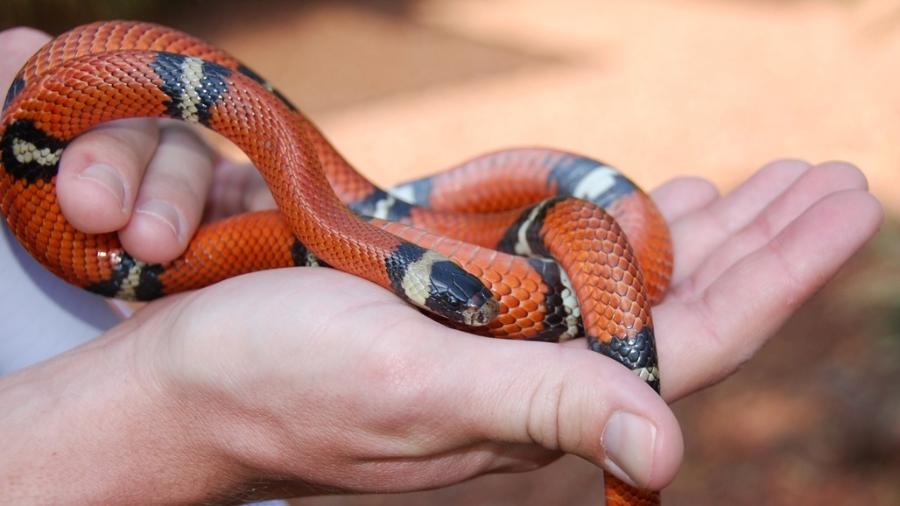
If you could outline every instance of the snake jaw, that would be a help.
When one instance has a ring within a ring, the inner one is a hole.
[[[483,285],[480,280],[451,261],[446,261],[435,264],[430,274],[429,287],[430,294],[426,302],[426,307],[431,311],[453,321],[469,326],[485,326],[496,317],[499,311],[499,303],[493,296],[491,291]]]
[[[485,326],[498,316],[499,308],[499,304],[497,300],[492,297],[489,291],[485,290],[487,297],[485,297],[484,292],[478,292],[468,299],[465,309],[461,313],[462,322],[470,326]]]

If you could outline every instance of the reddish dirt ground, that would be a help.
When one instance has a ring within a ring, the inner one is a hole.
[[[726,191],[773,158],[845,159],[859,164],[892,217],[873,243],[796,315],[760,354],[733,378],[675,405],[687,442],[684,469],[663,495],[667,504],[761,504],[900,505],[900,265],[900,64],[900,9],[890,0],[809,0],[775,1],[703,0],[624,2],[583,0],[347,2],[292,2],[270,0],[249,5],[238,2],[195,2],[176,18],[164,10],[151,16],[186,29],[234,52],[296,100],[363,172],[386,184],[434,171],[482,151],[513,145],[538,144],[572,149],[614,163],[648,189],[677,174],[703,175]],[[598,471],[578,458],[567,457],[542,470],[527,474],[489,476],[442,490],[404,495],[314,498],[295,501],[303,505],[489,504],[494,505],[601,504]]]

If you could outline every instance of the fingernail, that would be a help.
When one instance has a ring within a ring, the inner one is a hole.
[[[155,199],[142,202],[136,208],[135,213],[137,213],[152,217],[171,230],[176,239],[181,239],[182,221],[181,215],[175,208],[165,201]]]
[[[126,192],[125,185],[118,171],[110,165],[104,164],[95,164],[87,167],[77,176],[81,179],[91,181],[99,185],[110,193],[120,204],[123,209],[125,208],[125,196]]]
[[[651,476],[655,444],[656,428],[649,420],[633,414],[617,410],[609,419],[602,435],[602,441],[607,469],[611,470],[616,476],[630,484],[640,487],[648,483]]]

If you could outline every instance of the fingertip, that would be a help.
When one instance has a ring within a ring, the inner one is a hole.
[[[172,260],[180,255],[186,247],[185,230],[187,226],[184,216],[169,202],[154,199],[143,202],[135,209],[128,224],[119,233],[120,240],[124,248],[141,261],[149,263],[164,263]]]
[[[866,177],[862,171],[855,165],[845,161],[833,160],[818,164],[813,168],[818,172],[827,172],[829,181],[835,188],[868,190],[868,182]]]
[[[129,191],[119,170],[110,164],[102,163],[91,163],[86,166],[67,157],[67,150],[62,156],[57,181],[57,197],[64,216],[76,229],[92,234],[112,232],[124,226],[129,221],[130,209],[126,205],[129,199]]]
[[[151,118],[137,118],[107,123],[94,128],[77,137],[64,151],[60,161],[56,187],[61,209],[67,220],[81,231],[88,233],[106,233],[118,230],[125,226],[129,221],[137,191],[152,153],[156,150],[159,137],[157,122]]]
[[[884,220],[884,209],[880,201],[872,194],[867,191],[847,189],[837,192],[822,199],[819,203],[834,208],[835,213],[847,221],[847,235],[858,235],[860,243],[867,240],[879,230]]]
[[[885,214],[884,207],[880,200],[871,193],[865,192],[861,198],[863,202],[863,212],[867,214],[869,220],[873,225],[873,233],[882,227],[885,219]]]
[[[827,246],[828,255],[819,256],[832,256],[840,252],[848,256],[876,233],[883,220],[884,212],[880,202],[870,193],[864,190],[846,189],[826,195],[811,206],[795,220],[791,227],[785,229],[775,240],[779,246],[791,245],[793,249],[800,251],[811,251],[812,245],[817,244],[821,247]],[[801,253],[796,253],[796,259],[803,258]]]
[[[683,439],[679,424],[670,409],[661,398],[651,391],[646,395],[650,389],[637,381],[638,385],[629,387],[630,393],[622,399],[607,418],[601,434],[601,457],[597,463],[624,482],[641,489],[660,490],[674,479],[683,457]],[[637,397],[644,397],[637,402],[633,401]]]
[[[658,439],[655,449],[654,462],[646,487],[653,490],[660,490],[669,485],[675,478],[683,460],[684,450],[684,440],[679,422],[668,406],[666,406],[665,414],[660,421],[662,428],[660,432],[665,436]]]
[[[671,222],[698,209],[702,208],[720,197],[720,193],[717,187],[709,180],[699,177],[678,177],[666,182],[651,193],[652,198],[667,221]]]
[[[682,343],[677,352],[670,350],[665,363],[670,365],[674,362],[691,363],[692,367],[675,367],[674,372],[678,377],[666,392],[668,398],[676,398],[720,380],[750,358],[776,331],[793,312],[835,275],[839,270],[877,231],[883,220],[883,211],[877,199],[865,190],[842,190],[822,197],[795,218],[776,235],[745,255],[694,295],[673,308],[661,306],[653,315],[660,327],[674,334],[690,335],[694,343]],[[741,306],[752,310],[734,311],[733,301],[741,300]],[[695,350],[689,358],[683,350]],[[698,346],[700,341],[716,344]]]
[[[674,479],[683,457],[683,437],[678,421],[667,403],[646,383],[631,371],[609,358],[588,350],[566,349],[558,366],[566,370],[564,380],[570,386],[559,397],[568,401],[559,403],[560,439],[564,451],[577,453],[610,472],[624,482],[641,489],[660,490]],[[573,393],[584,394],[581,398]]]
[[[673,479],[682,459],[683,443],[679,425],[667,404],[645,383],[633,373],[611,359],[585,349],[575,349],[551,343],[463,340],[448,341],[448,353],[460,358],[461,363],[445,364],[452,370],[439,377],[467,378],[450,389],[449,403],[463,401],[473,419],[466,424],[478,428],[490,439],[503,442],[538,444],[550,450],[560,450],[578,455],[609,471],[627,483],[643,488],[661,488]]]

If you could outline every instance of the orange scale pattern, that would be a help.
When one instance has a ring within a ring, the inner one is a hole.
[[[544,242],[552,255],[568,273],[580,304],[583,322],[585,329],[593,329],[597,332],[593,337],[607,344],[614,338],[633,337],[646,325],[650,325],[650,302],[645,292],[632,287],[643,284],[643,276],[625,234],[612,217],[602,209],[588,202],[576,199],[566,199],[552,207],[547,213],[541,233]],[[630,286],[622,282],[627,276],[634,281]]]
[[[541,335],[549,308],[543,306],[551,289],[527,259],[491,250],[518,221],[522,212],[516,210],[556,194],[557,188],[549,179],[552,166],[569,154],[545,149],[514,150],[483,156],[433,178],[432,210],[415,212],[410,222],[431,229],[430,233],[397,223],[359,222],[336,196],[352,202],[371,194],[376,188],[350,166],[304,116],[271,92],[233,58],[201,41],[171,29],[143,23],[110,22],[87,25],[56,38],[31,58],[18,77],[26,84],[9,104],[0,124],[3,139],[12,125],[29,124],[42,134],[63,144],[96,124],[125,117],[170,115],[169,98],[152,66],[159,50],[202,58],[235,71],[226,77],[227,90],[208,111],[207,125],[242,148],[261,171],[279,205],[279,211],[245,214],[202,227],[183,256],[171,263],[157,267],[164,294],[196,288],[250,271],[294,265],[292,251],[297,239],[327,263],[387,287],[391,286],[384,260],[403,238],[445,254],[481,279],[500,303],[499,317],[478,332],[498,337],[532,338]],[[633,336],[651,324],[650,303],[661,298],[671,272],[671,247],[665,222],[646,195],[638,191],[611,202],[608,213],[588,202],[570,198],[553,203],[542,218],[539,237],[570,278],[580,305],[586,331],[601,342]],[[56,274],[83,288],[111,279],[125,254],[115,234],[88,235],[76,230],[62,216],[55,194],[55,176],[28,181],[0,167],[0,207],[12,232],[36,259]],[[658,496],[632,490],[607,474],[608,504],[654,504]]]

